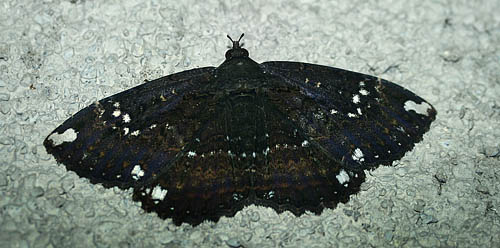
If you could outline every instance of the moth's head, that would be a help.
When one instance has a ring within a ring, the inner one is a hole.
[[[228,34],[227,36],[231,41],[233,43],[233,47],[229,50],[226,52],[225,56],[226,60],[228,60],[234,58],[248,57],[249,55],[248,51],[240,46],[240,42],[242,38],[244,35],[244,33],[242,33],[238,40],[234,41]]]

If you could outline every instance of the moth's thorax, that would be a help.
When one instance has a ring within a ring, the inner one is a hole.
[[[236,79],[244,78],[246,79],[259,78],[263,76],[264,72],[258,63],[257,63],[248,57],[232,57],[234,58],[227,59],[219,66],[215,72],[215,77],[219,80],[232,81]]]

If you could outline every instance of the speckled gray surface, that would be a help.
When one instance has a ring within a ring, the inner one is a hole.
[[[500,9],[499,1],[371,1],[219,1],[162,1],[65,1],[61,0],[27,1],[5,0],[0,6],[0,247],[356,247],[360,246],[447,247],[500,247],[499,189],[500,163],[500,16],[493,10]],[[229,43],[225,35],[237,36],[245,31],[245,46],[255,61],[290,60],[329,65],[382,77],[408,88],[432,103],[438,111],[437,119],[419,144],[393,167],[382,167],[370,172],[361,192],[333,210],[328,209],[318,216],[308,214],[297,217],[288,212],[279,215],[269,208],[249,206],[231,218],[223,218],[217,223],[208,222],[195,227],[184,225],[178,227],[151,214],[144,213],[138,204],[131,200],[130,192],[93,185],[61,166],[45,152],[42,142],[46,135],[74,113],[94,101],[154,78],[187,69],[220,64]]]

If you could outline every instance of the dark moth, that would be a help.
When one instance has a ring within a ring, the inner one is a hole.
[[[238,39],[226,53],[226,60],[218,67],[208,67],[190,70],[162,77],[100,100],[79,111],[51,133],[44,142],[47,151],[68,169],[89,180],[107,187],[133,188],[133,200],[140,201],[147,212],[155,212],[162,218],[170,218],[178,225],[185,222],[195,225],[207,220],[217,221],[221,216],[232,216],[247,205],[253,204],[271,207],[278,212],[290,211],[298,216],[307,210],[319,214],[325,207],[333,208],[340,202],[347,202],[351,194],[357,193],[365,177],[365,170],[374,168],[381,164],[388,165],[401,158],[419,142],[436,116],[436,111],[428,102],[404,88],[380,78],[331,67],[295,62],[273,61],[259,64],[248,57],[248,51],[241,47]]]

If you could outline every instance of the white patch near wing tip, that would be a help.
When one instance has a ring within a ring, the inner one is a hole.
[[[151,196],[153,200],[158,200],[162,201],[165,197],[168,191],[169,190],[163,189],[158,185],[153,189]]]
[[[50,135],[47,139],[52,141],[53,145],[54,146],[58,146],[65,142],[73,142],[77,137],[77,132],[75,132],[75,130],[71,128],[69,128],[61,134],[57,133],[56,132]]]
[[[346,171],[343,169],[341,169],[341,170],[337,176],[336,177],[340,184],[344,184],[349,182],[350,180],[350,178]]]
[[[135,165],[132,171],[131,172],[132,177],[134,180],[138,180],[142,177],[144,176],[144,172],[141,168],[140,165]]]
[[[432,108],[427,102],[423,101],[422,103],[418,104],[411,100],[409,100],[404,103],[404,109],[407,111],[413,110],[418,114],[428,116],[428,110]]]

